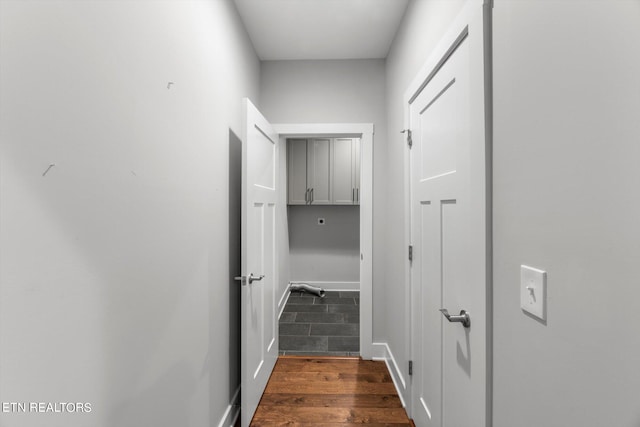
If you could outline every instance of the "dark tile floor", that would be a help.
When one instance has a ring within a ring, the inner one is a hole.
[[[359,291],[327,291],[323,299],[307,293],[299,292],[292,292],[289,298],[279,321],[280,332],[279,337],[280,355],[316,355],[359,356]]]

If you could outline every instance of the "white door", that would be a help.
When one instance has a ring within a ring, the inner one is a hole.
[[[417,426],[460,427],[481,427],[487,424],[487,337],[486,333],[487,237],[484,113],[483,51],[481,26],[469,25],[448,52],[450,56],[434,68],[430,78],[409,107],[413,146],[410,151],[411,167],[411,241],[413,247],[413,260],[411,266],[412,309],[412,354],[414,369],[412,380],[411,412]],[[461,310],[465,310],[470,318],[470,325],[464,325]],[[447,320],[440,309],[448,309],[452,321]]]
[[[241,426],[249,425],[276,361],[278,353],[277,304],[275,292],[277,278],[275,236],[277,204],[280,190],[276,187],[277,180],[278,136],[266,120],[249,100],[244,98],[243,105],[242,166],[242,237],[241,260],[242,268],[241,315]]]

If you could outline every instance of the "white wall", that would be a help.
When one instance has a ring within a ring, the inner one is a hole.
[[[388,143],[386,149],[382,154],[385,160],[387,173],[387,188],[384,198],[386,221],[384,239],[384,251],[383,266],[389,286],[384,289],[384,294],[379,297],[384,299],[389,307],[396,308],[387,312],[384,319],[386,334],[378,339],[387,343],[404,375],[408,375],[409,345],[409,326],[407,317],[409,312],[409,282],[406,274],[408,265],[406,235],[409,224],[405,217],[405,156],[407,156],[407,147],[404,134],[399,133],[404,127],[404,93],[419,71],[450,24],[462,8],[464,0],[412,0],[409,5],[401,26],[392,45],[386,64],[387,75],[386,86],[388,133]]]
[[[209,426],[218,424],[239,384],[237,328],[239,297],[230,278],[237,263],[237,226],[237,181],[229,167],[229,159],[237,159],[237,139],[229,133],[240,134],[242,95],[257,100],[260,66],[231,1],[9,1],[0,2],[0,265],[0,400],[4,402],[91,402],[91,414],[0,414],[0,426]],[[41,176],[50,163],[57,165]]]
[[[637,312],[640,290],[636,268],[640,257],[640,167],[640,122],[637,115],[640,110],[640,1],[582,1],[496,0],[494,12],[494,63],[495,129],[494,152],[494,275],[495,382],[494,415],[496,427],[571,426],[597,427],[601,426],[634,427],[640,425],[638,393],[640,386],[640,347]],[[546,325],[526,316],[519,308],[519,267],[522,263],[548,271],[548,317]]]
[[[332,206],[289,206],[289,217],[290,272],[292,281],[349,282],[359,282],[360,252],[359,237],[360,212],[358,206]],[[324,225],[318,225],[318,218],[326,219]]]
[[[385,279],[382,265],[387,254],[384,248],[384,230],[386,171],[384,158],[386,143],[385,92],[385,60],[338,60],[334,61],[266,61],[261,64],[261,110],[267,119],[273,123],[375,123],[374,146],[374,193],[373,197],[374,253],[373,312],[381,314],[374,316],[373,328],[374,340],[379,336],[383,336],[384,320],[386,309],[384,298]]]

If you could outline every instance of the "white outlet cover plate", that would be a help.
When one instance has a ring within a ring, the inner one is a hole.
[[[520,297],[521,309],[546,322],[547,309],[546,311],[546,283],[547,275],[545,271],[524,265],[521,265],[520,286],[521,290]]]

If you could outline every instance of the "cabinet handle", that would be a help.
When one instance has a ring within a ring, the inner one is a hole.
[[[310,193],[310,203],[313,203],[314,199],[314,190],[315,189],[311,188]]]
[[[352,202],[355,202],[355,188],[352,188]]]
[[[357,188],[356,191],[356,202],[359,203],[359,188]]]
[[[309,188],[307,188],[305,192],[305,203],[306,205],[309,201]]]

